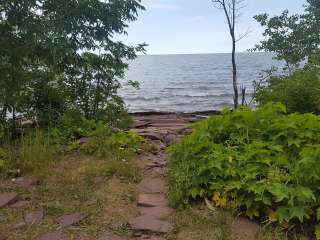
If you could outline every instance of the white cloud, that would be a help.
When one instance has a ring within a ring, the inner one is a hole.
[[[148,9],[148,8],[151,9],[169,10],[177,10],[178,8],[178,6],[173,4],[167,3],[165,1],[157,0],[144,0],[143,3],[144,6]]]

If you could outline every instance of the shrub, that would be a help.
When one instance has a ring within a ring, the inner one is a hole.
[[[310,221],[320,216],[320,192],[319,188],[320,182],[320,117],[312,114],[293,114],[287,115],[284,105],[270,103],[255,111],[245,108],[235,111],[225,111],[223,115],[212,117],[195,125],[193,134],[184,138],[170,149],[171,160],[169,165],[170,181],[170,199],[175,205],[188,204],[190,199],[203,198],[212,199],[211,203],[224,208],[235,209],[251,217],[267,218],[271,222],[277,221],[283,223],[290,223]]]
[[[74,140],[83,137],[91,135],[97,128],[97,126],[101,124],[101,123],[93,120],[89,120],[84,117],[83,114],[76,110],[73,110],[68,112],[59,118],[58,122],[54,131],[60,131],[60,133],[56,133],[66,141]]]
[[[90,154],[94,154],[100,157],[112,156],[116,156],[119,160],[126,157],[131,156],[140,151],[140,149],[144,147],[145,141],[143,138],[132,132],[126,132],[122,131],[114,132],[111,129],[104,125],[99,125],[96,130],[92,132],[90,141],[84,144],[81,148],[86,152]]]
[[[280,102],[284,104],[287,108],[289,112],[296,112],[303,113],[312,112],[320,115],[320,76],[318,72],[314,70],[298,70],[293,76],[287,77],[272,77],[266,81],[266,85],[261,86],[257,87],[254,98],[259,105],[263,105],[271,101],[274,102]]]
[[[308,62],[304,68],[297,71],[291,76],[272,76],[265,81],[255,83],[255,91],[253,97],[256,102],[261,106],[271,102],[280,102],[286,106],[289,113],[297,112],[302,113],[312,112],[320,115],[320,52],[315,54],[310,57]]]

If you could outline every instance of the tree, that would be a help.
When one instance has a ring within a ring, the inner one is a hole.
[[[127,34],[126,30],[128,23],[137,19],[138,11],[144,9],[140,0],[112,0],[108,1],[96,0],[0,0],[0,111],[2,119],[7,119],[7,113],[11,111],[12,121],[14,125],[16,113],[36,117],[45,125],[53,123],[60,116],[70,109],[77,108],[88,117],[95,119],[105,119],[110,105],[124,109],[124,102],[120,101],[117,92],[120,86],[116,79],[123,77],[128,61],[136,57],[136,52],[144,50],[144,44],[129,46],[114,40],[114,35]]]
[[[289,75],[292,75],[301,62],[308,59],[319,47],[320,43],[320,2],[317,0],[308,0],[306,5],[304,14],[289,15],[289,11],[285,10],[280,16],[269,17],[269,14],[261,14],[254,17],[265,29],[263,36],[266,38],[256,46],[254,50],[272,52],[276,53],[276,59],[285,61]]]
[[[232,59],[233,79],[234,101],[234,108],[237,108],[239,104],[238,101],[239,96],[238,89],[237,71],[236,56],[236,43],[246,35],[246,34],[242,35],[238,39],[235,34],[235,29],[237,20],[239,17],[239,11],[242,7],[243,9],[243,4],[244,0],[212,0],[212,1],[218,9],[224,10],[223,11],[227,20],[227,22],[229,29],[230,34],[232,41]]]

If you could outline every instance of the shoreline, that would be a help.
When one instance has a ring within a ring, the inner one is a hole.
[[[181,112],[159,111],[154,111],[138,112],[134,112],[129,114],[135,117],[144,116],[160,115],[158,116],[169,115],[179,115],[183,116],[198,115],[208,115],[206,116],[215,115],[220,115],[221,113],[221,111],[217,110],[208,110],[206,111],[185,112]]]

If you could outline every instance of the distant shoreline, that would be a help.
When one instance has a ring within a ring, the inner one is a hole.
[[[183,55],[211,55],[216,54],[214,55],[225,54],[232,54],[229,52],[225,52],[227,53],[220,52],[222,53],[170,53],[148,54],[137,54],[138,57],[143,56],[160,56]],[[236,52],[237,55],[242,54],[260,54],[271,53],[269,52],[256,52],[245,51],[241,52]]]

